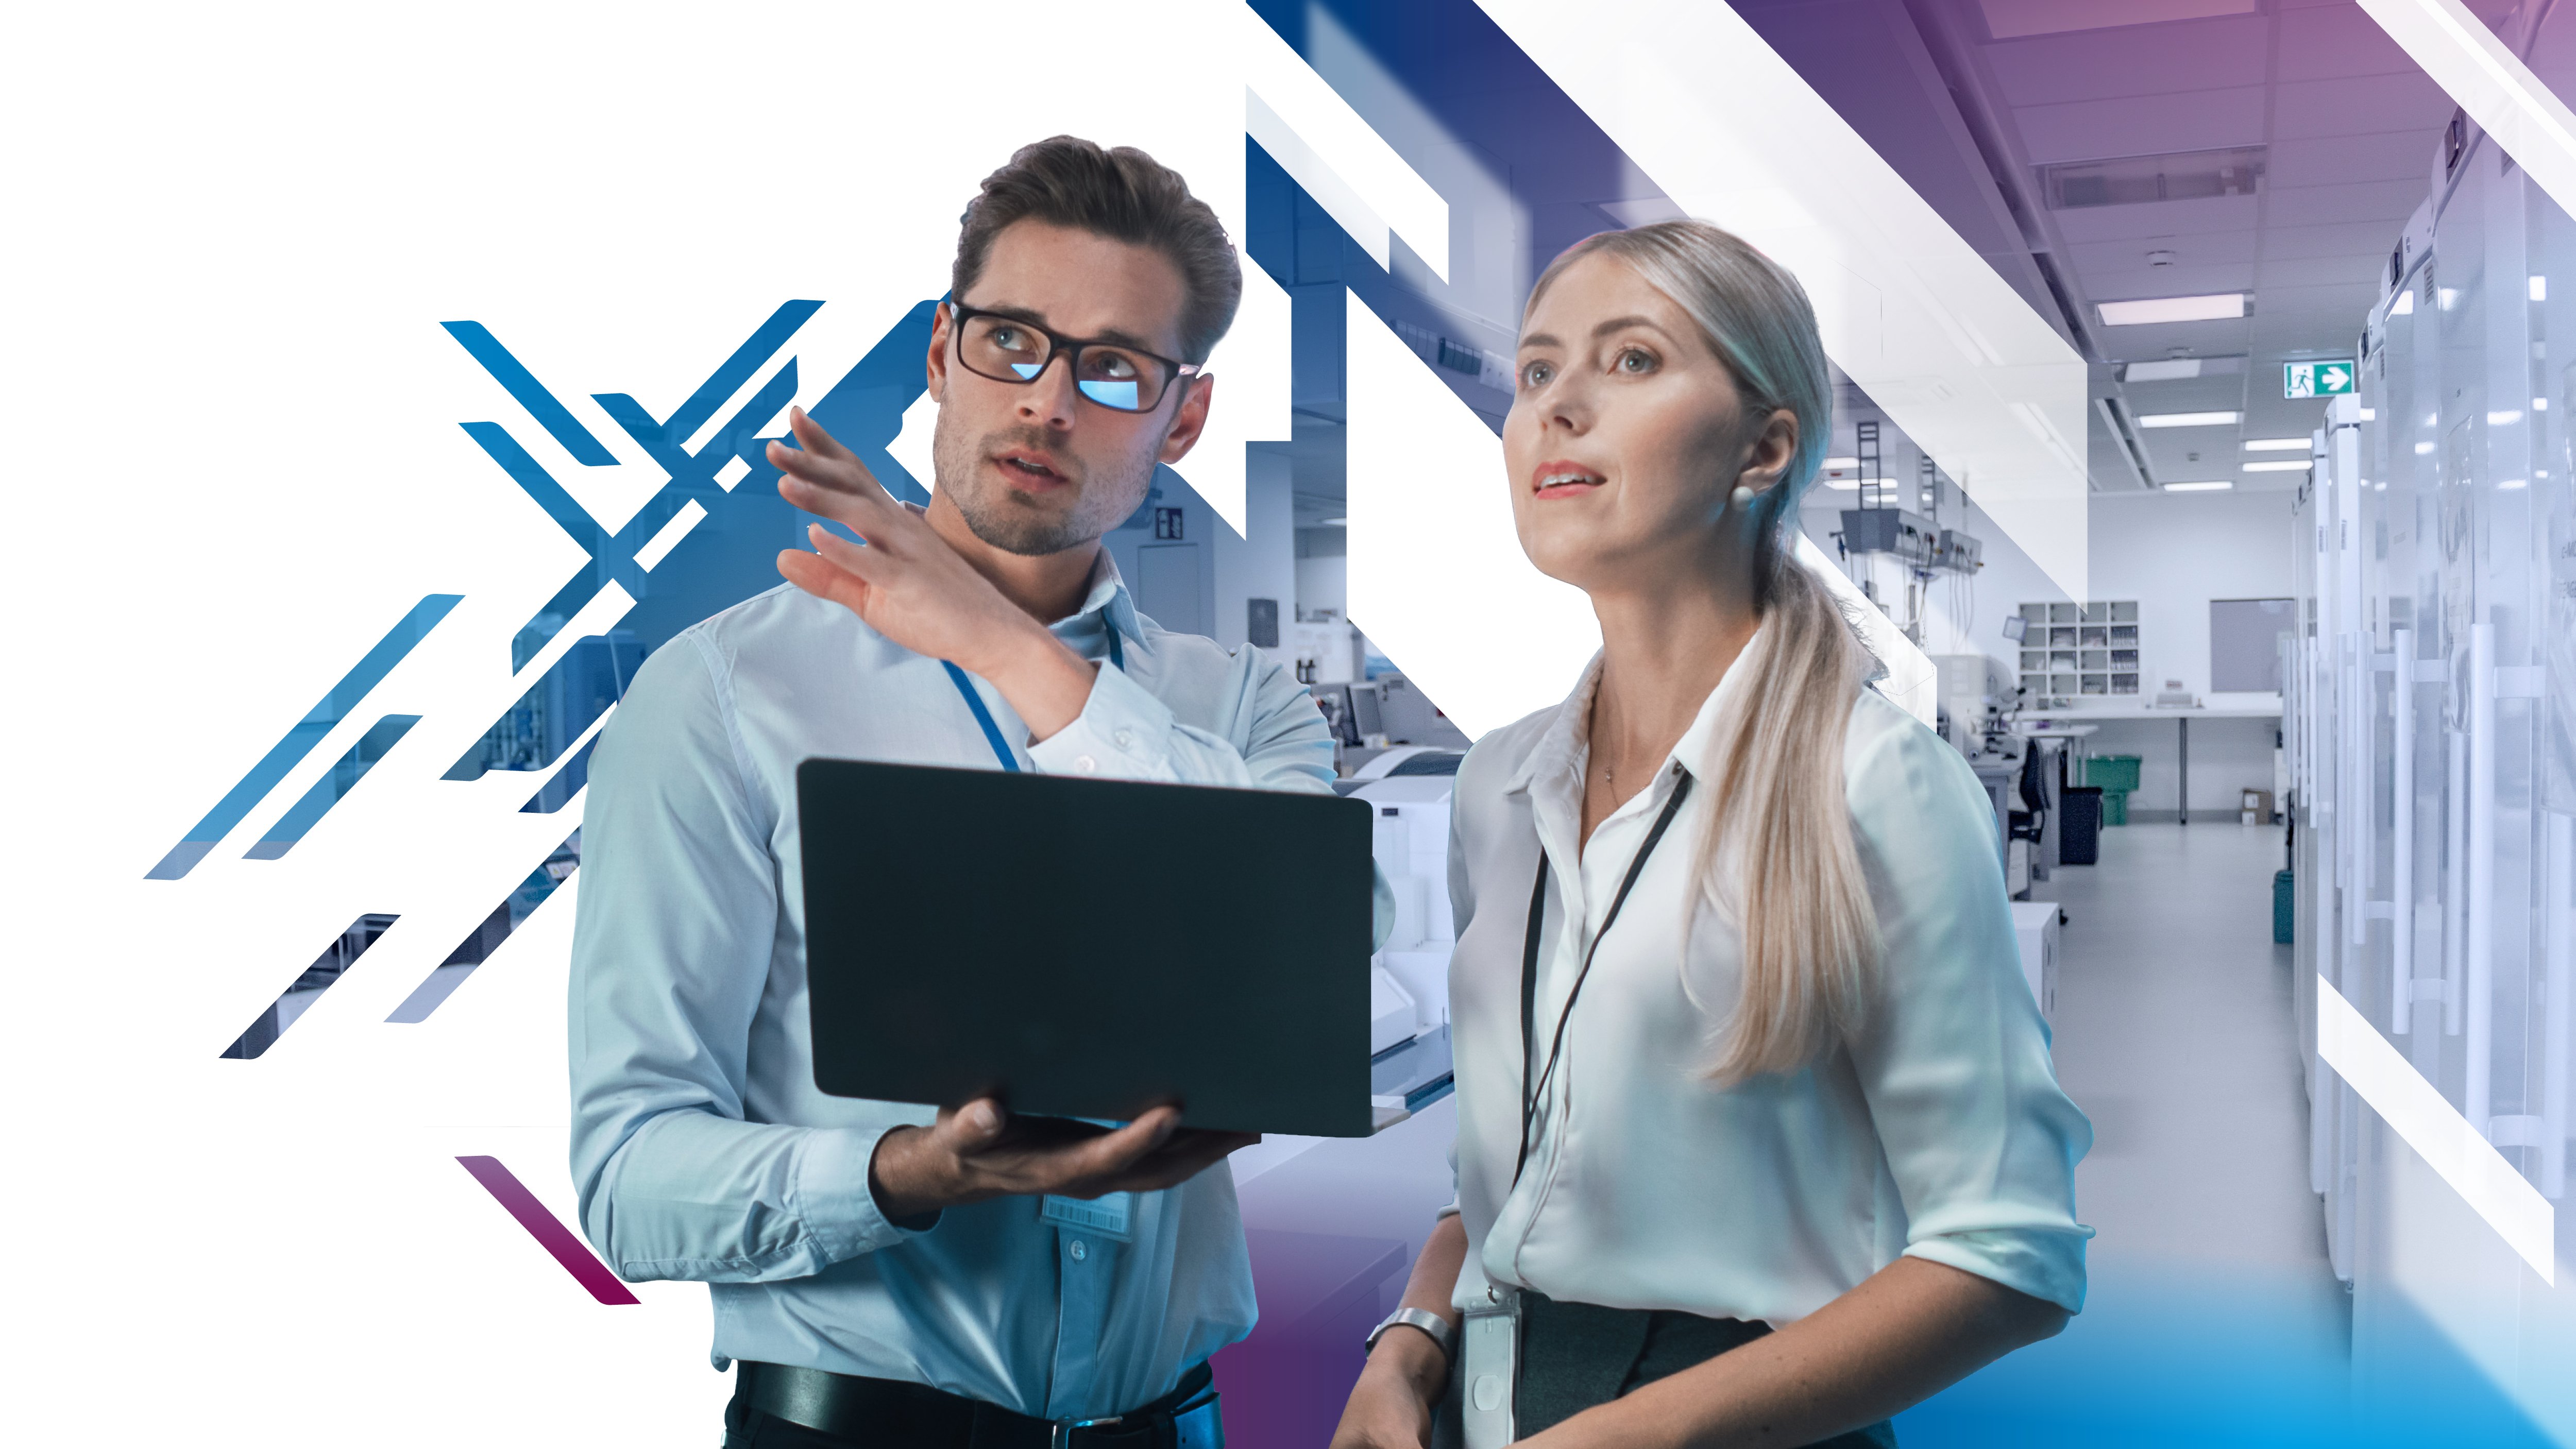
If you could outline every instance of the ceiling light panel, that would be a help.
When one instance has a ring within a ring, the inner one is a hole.
[[[2305,471],[2312,465],[2306,461],[2275,460],[2245,463],[2240,470],[2247,473],[2286,471]]]
[[[1997,40],[2181,20],[2256,13],[2256,0],[1980,0],[1991,36]]]
[[[2242,444],[2246,452],[2284,451],[2308,451],[2312,446],[2312,440],[2305,437],[2269,438],[2248,439]]]
[[[2174,482],[2163,484],[2163,490],[2169,492],[2219,491],[2232,489],[2233,485],[2232,480],[2211,480],[2207,481]]]
[[[2193,379],[2202,374],[2202,360],[2197,358],[2176,359],[2129,363],[2123,369],[2122,380],[2127,383],[2137,383]]]
[[[2118,326],[2214,320],[2230,320],[2244,317],[2250,314],[2250,296],[2242,291],[2191,296],[2130,300],[2098,303],[2097,309],[2101,322],[2107,326]]]
[[[2223,426],[2232,426],[2241,422],[2241,414],[2234,411],[2205,411],[2151,414],[2142,414],[2135,419],[2140,428],[2161,428]]]
[[[2110,206],[2257,194],[2268,166],[2267,147],[2256,146],[2054,164],[2040,168],[2044,202],[2051,210],[2071,210]]]

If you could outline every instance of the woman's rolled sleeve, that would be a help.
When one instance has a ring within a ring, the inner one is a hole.
[[[1991,803],[1963,759],[1912,720],[1868,720],[1872,711],[1896,708],[1878,701],[1855,715],[1848,767],[1849,800],[1881,934],[1882,988],[1872,1015],[1851,1044],[1853,1062],[1907,1217],[1905,1255],[1940,1262],[2079,1312],[2084,1296],[2084,1244],[2092,1232],[2074,1218],[2073,1168],[2091,1144],[2092,1127],[2055,1081],[2047,1029],[2023,973],[1996,851],[1961,844],[1993,840]]]

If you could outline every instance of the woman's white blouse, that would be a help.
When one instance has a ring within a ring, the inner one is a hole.
[[[1451,890],[1459,934],[1450,974],[1458,1097],[1459,1208],[1471,1245],[1456,1300],[1464,1308],[1491,1280],[1574,1301],[1787,1324],[1812,1312],[1903,1254],[1941,1262],[2077,1311],[2083,1298],[2086,1228],[2074,1218],[2073,1167],[2091,1143],[2091,1126],[2055,1082],[2048,1033],[2018,962],[1988,796],[1956,751],[1873,689],[1860,691],[1843,751],[1847,797],[1881,935],[1883,991],[1861,1032],[1798,1072],[1723,1088],[1704,1078],[1739,987],[1741,935],[1714,905],[1684,915],[1714,783],[1700,778],[1599,949],[1538,1112],[1527,1166],[1516,1185],[1523,1083],[1543,1057],[1588,943],[1682,768],[1704,760],[1720,696],[1750,683],[1731,669],[1655,779],[1577,845],[1596,662],[1566,702],[1481,738],[1459,769],[1451,851]],[[1539,962],[1532,1061],[1524,1062],[1519,1000],[1524,941],[1542,842],[1551,874]]]

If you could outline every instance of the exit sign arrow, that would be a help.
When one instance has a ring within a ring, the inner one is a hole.
[[[2299,398],[2341,395],[2353,392],[2356,378],[2356,367],[2349,360],[2286,363],[2284,369],[2284,398]]]

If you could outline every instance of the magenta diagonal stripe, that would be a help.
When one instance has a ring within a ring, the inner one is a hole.
[[[488,1156],[460,1156],[456,1160],[579,1282],[603,1305],[636,1305],[641,1301],[496,1158]]]

